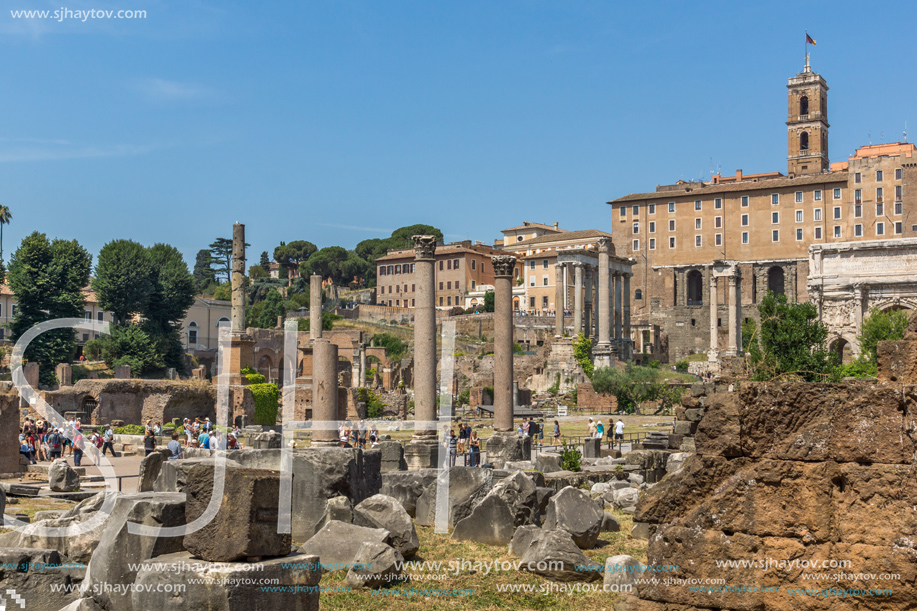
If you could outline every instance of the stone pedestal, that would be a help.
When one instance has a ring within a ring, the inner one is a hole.
[[[18,434],[20,423],[19,403],[20,399],[18,393],[14,390],[0,395],[0,473],[16,473],[20,471]],[[7,387],[5,391],[11,386],[11,382],[2,382],[0,385]]]
[[[339,445],[337,428],[334,422],[338,420],[338,400],[337,371],[338,351],[337,346],[324,339],[316,339],[313,346],[313,422],[317,424],[329,423],[332,428],[314,428],[312,435],[312,447],[333,447]]]
[[[59,387],[67,387],[72,386],[72,368],[70,364],[66,363],[60,363],[55,369],[55,373]]]
[[[485,441],[486,461],[494,464],[495,468],[503,468],[507,461],[522,461],[531,459],[531,438],[527,436],[519,436],[516,432],[498,431]]]
[[[229,384],[239,386],[248,384],[247,377],[240,373],[244,367],[253,367],[254,357],[254,349],[255,339],[243,332],[232,332],[223,346],[223,358],[228,361],[223,370],[228,371],[227,378]]]
[[[131,379],[131,367],[128,365],[116,365],[114,375],[115,379]]]
[[[435,438],[427,439],[413,440],[404,446],[404,460],[408,470],[416,470],[432,468],[436,468],[440,465],[438,463],[439,453],[443,449]]]

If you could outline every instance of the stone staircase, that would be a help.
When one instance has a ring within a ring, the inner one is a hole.
[[[641,442],[642,449],[649,450],[667,450],[669,443],[669,434],[667,433],[656,431],[651,431]]]

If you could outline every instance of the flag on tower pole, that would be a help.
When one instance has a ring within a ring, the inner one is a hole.
[[[806,42],[807,44],[811,44],[814,46],[816,46],[816,41],[810,36],[806,33]]]

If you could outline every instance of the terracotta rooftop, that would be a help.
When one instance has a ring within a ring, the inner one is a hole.
[[[596,240],[601,237],[605,237],[612,238],[611,234],[595,229],[587,229],[589,230],[570,231],[566,231],[561,234],[546,235],[515,243],[511,246],[518,246],[524,248],[528,246],[547,244],[555,242],[565,242],[581,240]]]
[[[437,245],[435,255],[440,255],[453,254],[465,252],[486,255],[507,254],[502,251],[485,244],[464,244],[460,242],[443,245]],[[376,261],[380,261],[399,260],[407,258],[414,259],[415,253],[413,248],[403,249],[390,251],[384,256],[377,258]]]
[[[791,187],[847,181],[847,171],[838,171],[799,176],[792,178],[779,178],[769,179],[758,182],[751,181],[733,182],[722,184],[710,184],[704,183],[703,187],[692,187],[681,191],[677,190],[662,192],[639,193],[627,195],[606,203],[613,204],[622,202],[652,200],[663,201],[676,197],[706,195],[721,193],[730,193],[759,190],[771,190],[786,187]]]
[[[501,233],[512,231],[520,231],[528,229],[542,229],[557,232],[566,232],[568,231],[555,226],[532,222],[524,222],[522,225],[501,230]]]

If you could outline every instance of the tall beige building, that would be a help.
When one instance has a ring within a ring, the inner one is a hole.
[[[714,175],[709,182],[684,182],[659,186],[652,192],[631,194],[611,200],[613,241],[618,255],[637,258],[631,283],[633,321],[660,325],[664,333],[670,362],[710,348],[710,310],[712,262],[731,261],[740,269],[743,318],[757,319],[756,307],[769,290],[787,295],[790,300],[807,301],[806,283],[809,245],[917,236],[917,211],[909,187],[917,178],[917,148],[910,142],[861,146],[845,161],[830,164],[828,153],[828,86],[821,76],[812,72],[807,60],[804,70],[788,81],[788,137],[787,173],[745,174],[739,169],[734,176]],[[721,277],[716,284],[721,347],[725,340],[727,284]]]

